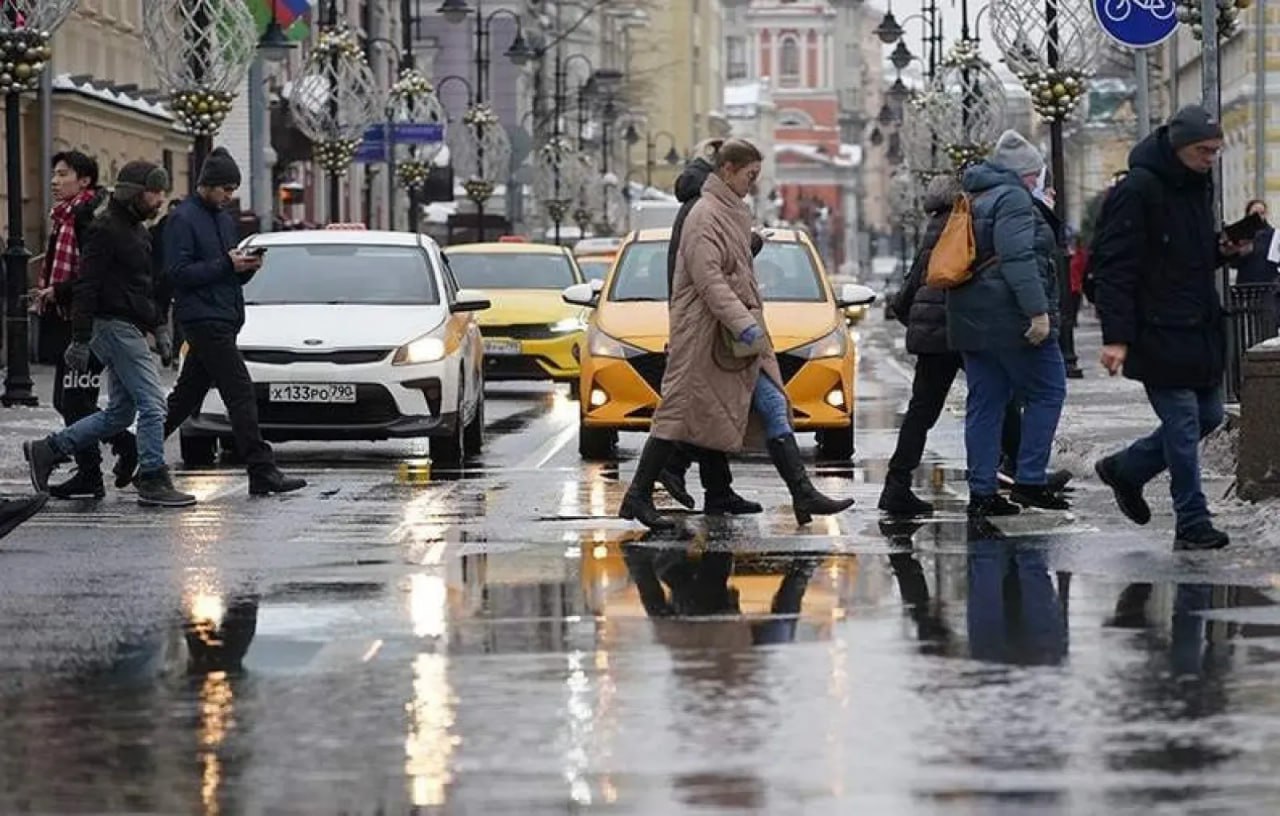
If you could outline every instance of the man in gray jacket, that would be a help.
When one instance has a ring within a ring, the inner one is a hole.
[[[969,390],[966,415],[966,440],[970,493],[969,514],[976,517],[1017,514],[1020,508],[998,496],[997,470],[1000,454],[1001,426],[1009,400],[1017,394],[1024,405],[1016,481],[1010,496],[1018,504],[1046,509],[1067,509],[1069,503],[1046,485],[1046,469],[1066,393],[1064,361],[1057,341],[1058,289],[1055,263],[1056,243],[1053,231],[1034,204],[1031,192],[1041,185],[1046,166],[1042,153],[1015,131],[1005,131],[989,158],[966,171],[962,185],[971,198],[977,254],[972,280],[947,292],[948,345],[963,355]]]

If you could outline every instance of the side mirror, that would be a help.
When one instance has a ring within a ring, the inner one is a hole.
[[[600,291],[603,287],[603,281],[592,281],[585,283],[572,285],[563,290],[562,298],[567,304],[591,308],[595,308],[598,304]]]
[[[459,290],[453,303],[450,308],[451,313],[479,312],[490,309],[492,305],[491,302],[483,292],[472,290]]]
[[[852,307],[868,306],[875,302],[877,295],[871,288],[860,284],[843,284],[837,292],[837,307],[843,309],[848,309]]]

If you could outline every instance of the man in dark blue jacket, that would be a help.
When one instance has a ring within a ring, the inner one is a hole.
[[[1148,482],[1168,468],[1177,521],[1175,547],[1179,549],[1215,549],[1228,545],[1228,535],[1214,528],[1201,486],[1198,442],[1220,425],[1225,414],[1221,386],[1225,364],[1224,317],[1216,287],[1215,272],[1225,258],[1247,252],[1250,244],[1226,245],[1215,226],[1211,172],[1224,143],[1220,125],[1204,108],[1194,105],[1183,108],[1164,126],[1136,146],[1129,156],[1130,173],[1112,192],[1094,244],[1092,267],[1104,344],[1101,362],[1111,375],[1119,373],[1143,383],[1150,402],[1161,423],[1156,431],[1095,465],[1096,474],[1112,489],[1122,513],[1140,526],[1149,522],[1152,513],[1141,492]]]
[[[177,384],[169,396],[165,430],[167,437],[200,408],[210,388],[216,386],[225,405],[235,438],[238,453],[249,469],[251,496],[290,492],[305,487],[305,480],[286,477],[275,464],[273,450],[263,439],[259,428],[255,389],[236,338],[246,319],[242,286],[261,268],[262,259],[238,251],[234,221],[225,209],[241,183],[241,175],[235,161],[223,147],[213,150],[201,170],[196,193],[183,201],[169,214],[163,236],[165,266],[175,294],[174,315],[187,339],[188,351]]]
[[[1231,264],[1238,269],[1237,284],[1243,285],[1272,284],[1280,280],[1280,262],[1272,260],[1271,251],[1276,229],[1268,223],[1265,227],[1253,237],[1250,251],[1233,259]],[[1257,199],[1249,202],[1246,208],[1246,216],[1258,214],[1265,222],[1269,213],[1266,202]]]

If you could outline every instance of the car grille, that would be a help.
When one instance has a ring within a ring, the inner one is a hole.
[[[372,384],[357,384],[357,402],[349,404],[297,403],[274,403],[269,400],[268,384],[258,383],[255,388],[260,423],[267,425],[371,425],[382,424],[400,419],[401,415],[391,394],[384,386]]]
[[[495,379],[544,379],[548,376],[546,372],[537,362],[538,357],[514,356],[486,356],[484,361],[486,376]]]
[[[662,354],[650,353],[631,358],[629,362],[635,370],[655,392],[660,394],[661,383],[665,372],[666,356]],[[809,360],[802,357],[790,354],[778,354],[777,359],[784,384],[789,383]]]
[[[249,349],[242,352],[246,362],[273,365],[287,365],[297,363],[326,363],[340,365],[351,365],[376,363],[386,358],[395,349],[383,348],[378,349],[344,350],[324,352],[297,352],[281,350]]]
[[[485,337],[524,340],[538,340],[551,339],[563,336],[562,333],[552,332],[549,324],[523,324],[517,325],[481,327],[481,334]]]

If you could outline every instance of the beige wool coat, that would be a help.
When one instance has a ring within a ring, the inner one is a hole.
[[[761,299],[753,269],[750,247],[752,217],[745,203],[717,175],[708,176],[702,195],[685,222],[677,257],[670,303],[670,342],[660,405],[653,418],[651,432],[654,437],[726,452],[740,451],[746,441],[751,414],[752,393],[759,375],[765,373],[782,389],[782,378],[771,344],[743,370],[727,370],[713,357],[713,347],[720,341],[720,326],[728,327],[735,337],[754,324],[766,330]]]

